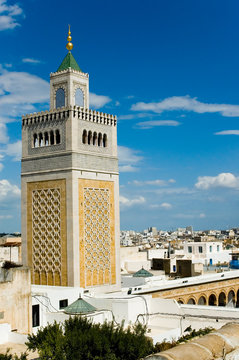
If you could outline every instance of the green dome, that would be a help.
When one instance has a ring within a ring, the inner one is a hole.
[[[71,53],[72,52],[68,52],[68,53],[63,60],[61,64],[57,70],[57,72],[59,72],[65,70],[69,68],[71,68],[80,72],[82,72],[80,68],[75,59]]]
[[[71,315],[78,315],[82,314],[91,313],[97,310],[96,308],[81,298],[80,298],[65,308],[64,309],[64,313]]]
[[[149,277],[153,276],[153,274],[146,270],[142,267],[142,269],[141,269],[135,273],[134,272],[133,277]]]

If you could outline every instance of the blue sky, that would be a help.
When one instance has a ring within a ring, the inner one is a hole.
[[[48,109],[49,105],[49,74],[57,69],[67,52],[65,48],[68,27],[71,23],[74,48],[72,52],[82,70],[90,74],[91,107],[118,115],[118,137],[120,168],[120,189],[121,229],[134,229],[139,230],[152,226],[162,229],[174,229],[180,226],[192,225],[196,229],[239,227],[239,170],[238,165],[239,149],[239,3],[235,0],[218,0],[166,0],[76,1],[0,0],[0,40],[1,44],[0,71],[0,231],[20,231],[20,170],[21,144],[21,114]]]

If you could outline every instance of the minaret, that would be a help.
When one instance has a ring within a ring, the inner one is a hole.
[[[71,52],[73,45],[69,27],[67,48],[68,52],[57,71],[50,74],[50,110],[43,112],[26,115],[22,118],[22,235],[24,264],[31,267],[32,277],[32,283],[41,285],[93,287],[102,291],[108,291],[117,290],[120,286],[119,235],[119,195],[116,116],[89,110],[89,75],[82,72]]]

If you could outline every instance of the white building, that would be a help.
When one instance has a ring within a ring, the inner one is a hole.
[[[218,241],[216,242],[185,242],[184,247],[184,252],[187,257],[191,258],[193,262],[197,262],[199,261],[203,263],[205,265],[213,265],[227,263],[231,260],[230,251],[231,250],[224,250],[222,244],[223,243]]]

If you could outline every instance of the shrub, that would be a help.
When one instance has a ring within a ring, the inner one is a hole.
[[[152,340],[146,337],[146,327],[139,324],[124,329],[123,324],[115,326],[114,323],[94,324],[85,317],[73,317],[65,321],[63,325],[55,323],[39,330],[36,335],[29,335],[27,345],[30,350],[38,351],[41,360],[126,360],[136,360],[151,354],[154,350]]]
[[[19,358],[17,355],[15,355],[9,354],[9,350],[10,352],[9,348],[5,354],[0,354],[0,360],[27,360],[27,356],[26,353],[21,354]]]

